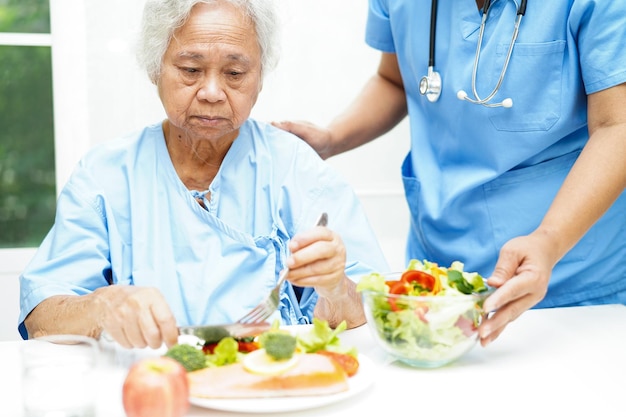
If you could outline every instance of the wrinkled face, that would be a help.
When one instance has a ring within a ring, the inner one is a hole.
[[[262,87],[261,66],[261,52],[252,22],[244,18],[233,5],[221,3],[210,5],[199,3],[194,7],[186,24],[176,31],[163,58],[160,77],[157,81],[158,92],[171,125],[193,138],[216,139],[224,137],[234,139],[238,133],[238,129],[248,117]]]

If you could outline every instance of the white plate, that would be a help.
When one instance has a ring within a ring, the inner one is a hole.
[[[244,399],[210,399],[190,397],[190,403],[196,406],[210,409],[234,412],[253,413],[271,413],[304,410],[319,407],[341,401],[345,400],[360,393],[369,387],[374,382],[375,370],[375,364],[366,356],[359,354],[359,370],[353,377],[348,378],[349,389],[343,392],[329,395],[313,396],[282,397],[268,398]]]

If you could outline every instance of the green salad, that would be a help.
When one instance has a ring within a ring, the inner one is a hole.
[[[244,361],[245,357],[251,353],[261,349],[274,360],[279,361],[289,359],[296,353],[313,353],[324,351],[347,355],[357,358],[358,354],[356,347],[343,345],[338,335],[347,329],[347,324],[345,320],[334,328],[330,327],[327,321],[314,318],[312,325],[307,331],[295,331],[293,335],[291,331],[281,329],[279,321],[274,321],[269,330],[256,336],[237,339],[230,336],[226,336],[217,341],[202,344],[198,341],[196,345],[180,343],[169,348],[165,354],[181,363],[189,373],[190,372],[209,367],[218,367]]]
[[[412,260],[406,271],[393,277],[377,273],[364,276],[356,287],[363,295],[369,322],[377,338],[387,350],[403,362],[420,367],[436,367],[444,365],[459,357],[473,346],[477,339],[476,331],[482,316],[482,303],[490,291],[483,278],[477,273],[464,271],[464,264],[456,261],[448,267],[442,267],[433,262]]]

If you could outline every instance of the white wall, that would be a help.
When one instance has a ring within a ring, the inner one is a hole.
[[[91,145],[139,128],[163,118],[163,112],[154,88],[136,65],[133,53],[133,44],[140,19],[143,0],[110,0],[103,2],[76,0],[52,0],[54,57],[55,81],[55,119],[57,131],[57,168],[59,181],[64,182],[77,158]],[[282,57],[277,69],[268,76],[252,116],[261,120],[301,119],[324,125],[346,107],[375,69],[380,55],[363,43],[367,5],[367,0],[280,0],[283,22]],[[331,158],[328,162],[339,170],[355,188],[365,207],[393,270],[404,266],[404,240],[408,224],[408,212],[405,205],[400,177],[400,165],[409,146],[407,121],[393,131],[375,142],[348,153]],[[18,299],[16,276],[26,263],[23,255],[14,260],[11,265],[0,265],[0,340],[17,338],[16,326]],[[4,263],[12,257],[0,256]]]
[[[283,52],[278,68],[268,76],[262,93],[253,115],[262,120],[302,119],[323,125],[328,123],[351,102],[362,86],[373,74],[377,66],[380,54],[365,44],[364,40],[367,0],[282,0],[281,4],[283,13]],[[405,205],[400,173],[400,166],[409,146],[407,121],[385,137],[351,152],[331,158],[327,161],[339,170],[355,188],[368,213],[390,263],[394,269],[402,269],[404,265],[404,239],[408,226],[408,212]]]

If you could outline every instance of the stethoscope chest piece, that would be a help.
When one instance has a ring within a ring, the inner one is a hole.
[[[427,75],[422,77],[419,84],[419,88],[420,94],[425,95],[427,99],[431,102],[436,102],[441,94],[441,86],[442,86],[440,74],[438,72],[434,71],[433,67],[429,67]]]

